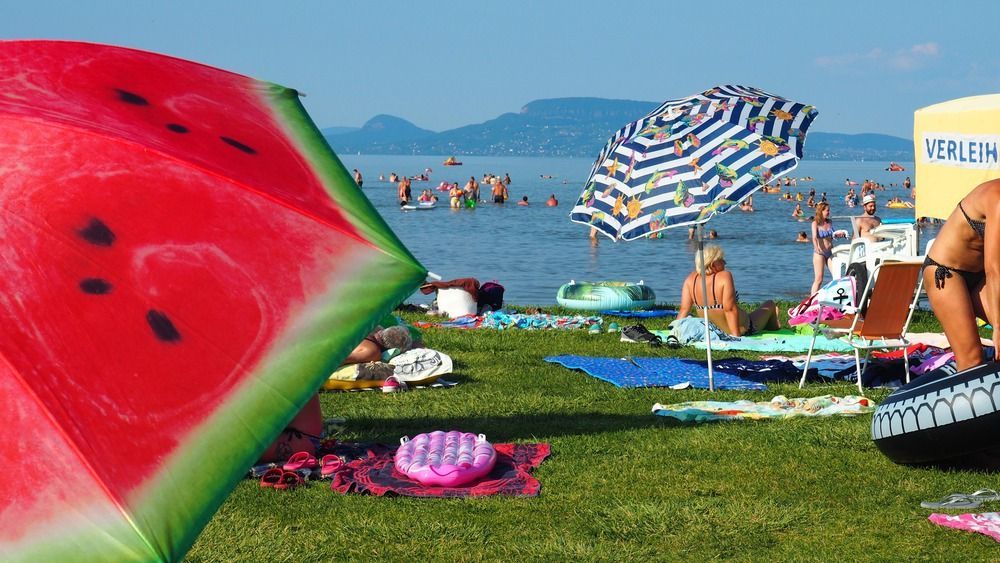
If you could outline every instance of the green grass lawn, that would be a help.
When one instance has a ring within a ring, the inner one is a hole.
[[[583,331],[552,331],[425,329],[425,343],[454,357],[456,387],[395,393],[328,393],[321,396],[325,414],[348,419],[341,440],[397,443],[400,437],[443,428],[485,433],[492,442],[549,442],[553,453],[535,472],[543,487],[536,498],[433,499],[382,498],[334,493],[323,480],[288,493],[260,489],[256,480],[242,481],[209,524],[187,557],[192,561],[449,560],[709,560],[984,560],[997,558],[997,543],[984,536],[946,529],[930,524],[920,503],[953,492],[1000,487],[997,477],[975,472],[947,472],[897,466],[881,455],[869,438],[870,415],[842,418],[681,425],[651,414],[652,404],[709,399],[727,400],[857,393],[849,383],[830,386],[771,385],[767,392],[648,389],[626,390],[541,360],[555,354],[705,357],[695,349],[672,350],[618,342],[618,334],[591,335]],[[916,316],[913,331],[939,330],[933,317],[926,313]],[[886,390],[866,391],[876,402],[888,395]],[[644,323],[651,328],[666,327],[666,320]]]

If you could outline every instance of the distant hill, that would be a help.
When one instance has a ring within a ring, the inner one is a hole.
[[[357,131],[361,128],[357,127],[333,126],[335,127],[328,127],[321,130],[321,133],[325,136],[334,136]]]
[[[360,129],[335,135],[324,134],[328,141],[337,152],[359,152],[379,154],[398,154],[411,152],[402,149],[411,141],[434,135],[433,131],[420,128],[405,119],[385,114],[380,114],[367,121]]]
[[[324,130],[327,140],[336,151],[346,153],[517,156],[565,156],[595,158],[613,131],[658,106],[657,102],[649,102],[595,98],[558,98],[532,101],[516,113],[506,113],[484,123],[468,125],[442,132],[435,132],[420,128],[402,118],[386,115],[375,116],[359,130],[335,134],[330,127]],[[851,160],[892,160],[913,161],[912,141],[886,135],[872,134],[849,135],[833,133],[811,132],[808,137],[806,159]]]
[[[858,160],[913,161],[914,157],[912,140],[886,135],[870,133],[858,134],[847,134],[816,132],[808,133],[806,144],[806,158],[817,160]]]

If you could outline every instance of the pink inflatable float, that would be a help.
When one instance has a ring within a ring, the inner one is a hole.
[[[456,431],[437,431],[430,433],[419,434],[412,439],[404,436],[394,458],[395,468],[407,476],[425,485],[453,487],[465,484],[487,475],[493,468],[496,462],[496,453],[493,447],[482,434],[478,435]]]

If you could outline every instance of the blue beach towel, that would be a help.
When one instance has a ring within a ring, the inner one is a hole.
[[[665,309],[661,310],[649,310],[645,311],[633,310],[615,310],[601,311],[600,315],[616,316],[628,318],[652,318],[670,316],[676,316],[677,312],[676,310]]]
[[[492,328],[501,330],[510,328],[529,329],[587,329],[595,325],[602,325],[603,319],[598,316],[560,316],[540,313],[532,314],[510,313],[503,311],[490,311],[483,314],[481,328]]]
[[[707,364],[703,361],[668,358],[610,358],[563,355],[546,357],[545,361],[559,364],[571,369],[577,369],[622,388],[651,387],[668,387],[687,383],[696,388],[708,388]],[[718,389],[736,389],[765,390],[764,381],[797,381],[800,373],[791,362],[773,361],[750,361],[736,358],[717,361],[713,363],[715,383]]]
[[[768,352],[804,352],[808,351],[812,336],[803,334],[795,334],[787,330],[770,333],[766,332],[759,335],[748,337],[734,337],[727,335],[723,338],[712,337],[712,350]],[[831,339],[819,334],[814,349],[827,351],[846,352],[854,350],[846,341],[839,339]],[[696,318],[697,326],[691,325],[694,329],[700,327],[701,333],[697,338],[689,338],[688,343],[697,348],[705,350],[703,321]],[[667,336],[674,333],[673,331],[654,330],[653,333],[665,340]]]
[[[743,337],[733,341],[712,341],[712,350],[756,351],[761,352],[807,352],[812,336],[795,334],[791,335]],[[815,350],[846,352],[854,350],[846,341],[838,339],[830,339],[820,335],[816,339]],[[706,344],[702,341],[692,344],[697,348],[704,349]]]

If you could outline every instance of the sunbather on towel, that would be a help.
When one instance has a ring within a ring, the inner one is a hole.
[[[318,394],[310,399],[303,408],[262,455],[260,461],[266,463],[286,460],[295,452],[306,451],[314,454],[323,428],[323,419]],[[357,345],[343,364],[373,364],[373,372],[377,371],[384,351],[394,348],[404,351],[408,350],[412,344],[412,339],[408,330],[404,325],[385,328],[378,327]],[[385,364],[391,376],[392,366]]]
[[[379,361],[382,359],[382,353],[390,349],[398,349],[402,352],[410,348],[412,341],[409,331],[405,326],[398,325],[386,328],[378,327],[360,342],[343,363],[348,364],[354,364]]]
[[[724,269],[726,264],[723,251],[720,246],[709,245],[704,248],[706,294],[703,290],[701,276],[702,266],[700,253],[695,255],[695,269],[685,280],[682,285],[681,303],[677,318],[682,320],[694,311],[695,315],[702,317],[702,307],[707,304],[709,320],[733,336],[742,336],[765,330],[776,330],[780,328],[777,307],[773,301],[767,301],[754,311],[748,314],[738,307],[738,294],[732,274]]]

